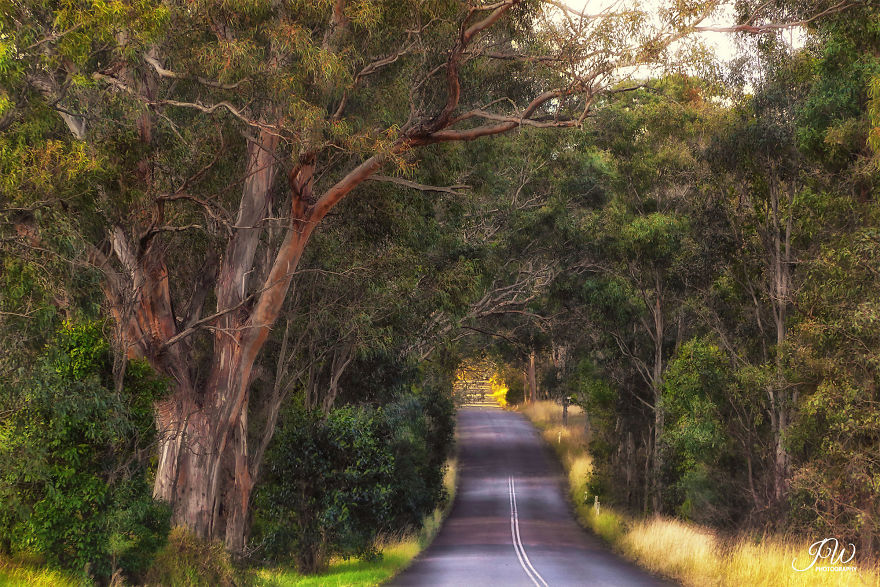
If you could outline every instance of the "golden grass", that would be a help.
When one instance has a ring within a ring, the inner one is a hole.
[[[715,585],[717,576],[717,545],[714,533],[673,519],[651,518],[646,520],[631,521],[620,535],[618,542],[621,551],[647,569],[656,573],[696,582],[701,585]],[[609,516],[614,514],[608,511]]]
[[[756,542],[745,536],[723,539],[711,529],[664,516],[634,520],[600,504],[599,513],[587,499],[587,486],[591,467],[584,430],[584,417],[582,413],[570,419],[569,431],[561,426],[561,407],[551,402],[537,402],[519,409],[541,430],[543,438],[555,449],[568,475],[571,498],[579,521],[601,537],[620,553],[653,573],[666,576],[693,587],[880,587],[880,566],[864,563],[857,571],[794,571],[791,565],[796,559],[798,566],[806,566],[811,559],[808,553],[811,541],[766,537]],[[857,558],[851,565],[859,567]]]

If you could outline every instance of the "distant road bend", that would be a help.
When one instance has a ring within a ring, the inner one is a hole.
[[[472,586],[489,585],[551,587],[582,585],[616,587],[669,585],[610,552],[608,548],[578,525],[564,496],[562,470],[531,424],[522,415],[487,406],[471,406],[460,409],[458,417],[459,447],[459,488],[451,513],[434,542],[412,565],[390,584],[398,586]]]

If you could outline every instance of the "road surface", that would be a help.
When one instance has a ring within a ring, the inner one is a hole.
[[[487,406],[460,408],[458,419],[459,455],[459,485],[452,511],[432,545],[390,584],[398,586],[473,586],[488,585],[549,587],[583,585],[616,587],[669,585],[615,555],[596,537],[586,532],[578,525],[564,496],[562,469],[533,427],[522,415]]]

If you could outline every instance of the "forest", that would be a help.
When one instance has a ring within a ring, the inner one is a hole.
[[[97,584],[188,584],[174,572],[203,560],[220,560],[206,584],[240,584],[243,569],[285,566],[314,574],[338,559],[379,560],[387,537],[412,535],[451,497],[443,481],[454,453],[454,381],[461,367],[485,360],[496,366],[511,405],[547,400],[584,409],[592,466],[583,503],[602,502],[634,516],[666,516],[728,534],[834,536],[857,547],[860,560],[877,560],[880,543],[880,1],[865,0],[672,0],[569,3],[551,0],[0,0],[0,568],[42,567]],[[733,48],[730,58],[716,55],[709,36]]]

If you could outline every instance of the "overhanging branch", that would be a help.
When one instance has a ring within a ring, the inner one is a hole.
[[[236,89],[244,80],[230,84],[225,84],[197,76],[192,76],[175,72],[164,68],[158,60],[148,54],[144,54],[144,60],[151,65],[158,75],[165,78],[195,81],[203,85],[215,88],[227,90]]]
[[[406,187],[422,191],[448,193],[454,195],[461,195],[462,191],[471,189],[471,186],[463,184],[448,186],[434,186],[422,184],[401,178],[381,175],[372,175],[366,179],[372,181],[385,182],[392,183]]]
[[[696,32],[712,32],[731,33],[764,34],[787,29],[802,27],[807,25],[823,17],[843,11],[856,5],[856,3],[849,0],[842,0],[841,2],[821,12],[814,15],[809,18],[796,21],[781,23],[772,23],[761,25],[750,24],[754,21],[754,17],[750,18],[746,23],[738,25],[728,26],[696,26],[692,28]],[[765,3],[762,8],[769,3]]]

